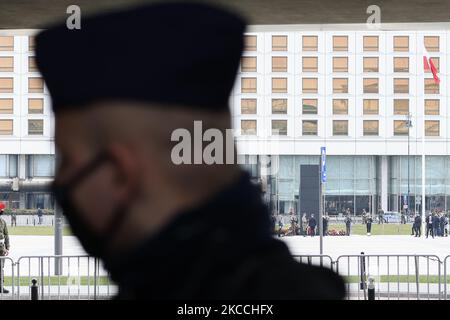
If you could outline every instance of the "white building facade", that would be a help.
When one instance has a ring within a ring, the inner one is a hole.
[[[0,201],[5,202],[7,206],[23,209],[34,209],[38,207],[46,209],[52,209],[54,202],[47,188],[54,175],[55,162],[54,157],[55,152],[53,135],[54,131],[54,122],[48,92],[40,75],[37,71],[34,60],[34,53],[33,30],[0,30]]]
[[[449,109],[450,75],[450,26],[442,24],[394,25],[371,30],[364,25],[251,26],[246,35],[246,48],[231,99],[231,107],[239,153],[245,155],[255,178],[261,179],[266,196],[274,209],[284,212],[297,207],[301,164],[319,164],[320,147],[325,146],[327,151],[327,182],[325,186],[325,205],[328,214],[339,214],[349,208],[352,213],[360,214],[363,209],[375,213],[380,207],[384,210],[399,211],[409,202],[410,211],[420,210],[422,137],[425,130],[426,176],[426,210],[450,210],[450,113]],[[260,157],[266,155],[277,155],[278,171],[267,176],[261,172]],[[441,84],[435,83],[431,72],[424,72],[423,64],[424,44],[438,69]]]

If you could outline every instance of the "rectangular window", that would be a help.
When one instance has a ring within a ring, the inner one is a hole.
[[[378,136],[379,134],[379,121],[377,120],[364,120],[363,123],[363,135],[366,136]]]
[[[13,93],[14,89],[13,88],[13,78],[0,78],[0,93]]]
[[[257,112],[257,100],[255,99],[241,99],[241,114],[256,114]]]
[[[425,135],[428,136],[439,136],[440,134],[440,122],[437,120],[426,120],[425,123]]]
[[[409,51],[409,37],[407,36],[394,36],[394,51],[399,52],[405,52]]]
[[[348,51],[348,37],[346,36],[333,36],[333,50],[336,51]]]
[[[364,57],[363,60],[363,72],[379,72],[379,61],[378,57]]]
[[[272,36],[272,51],[287,51],[287,36]]]
[[[439,40],[439,36],[425,36],[424,39],[424,44],[425,46],[427,51],[432,52],[438,52],[440,51]]]
[[[0,114],[12,114],[13,112],[13,99],[0,99]]]
[[[317,136],[318,134],[318,124],[317,120],[303,120],[302,123],[302,135],[310,135]]]
[[[14,37],[12,36],[0,36],[0,51],[14,51]]]
[[[333,114],[338,115],[340,115],[344,114],[344,115],[348,114],[348,99],[333,99]]]
[[[405,120],[395,120],[394,123],[394,135],[399,136],[403,136],[408,135],[408,130],[407,121]]]
[[[272,135],[282,135],[286,136],[287,134],[287,120],[272,120]]]
[[[346,57],[333,57],[333,72],[348,72],[348,58]]]
[[[241,120],[241,135],[256,135],[257,129],[256,131],[257,124],[256,120]]]
[[[256,93],[256,85],[257,79],[255,78],[241,78],[241,93]]]
[[[272,93],[287,93],[287,78],[272,78]]]
[[[30,56],[28,59],[28,71],[31,72],[37,72],[38,70],[36,64],[35,58],[34,56]]]
[[[30,119],[32,120],[28,120],[28,134],[31,135],[43,135],[43,120],[39,119]]]
[[[394,72],[409,72],[409,58],[407,57],[394,57]]]
[[[409,79],[407,78],[394,78],[393,83],[394,81],[394,93],[409,93]]]
[[[42,78],[28,78],[28,92],[31,93],[43,93],[44,91],[44,82]]]
[[[242,57],[241,66],[241,72],[256,72],[257,68],[257,58],[255,57]]]
[[[0,57],[0,72],[10,72],[14,71],[14,58],[12,57]]]
[[[348,79],[346,78],[333,78],[333,93],[348,93]]]
[[[394,115],[408,115],[409,113],[409,100],[407,99],[394,99]]]
[[[316,57],[303,57],[302,60],[302,71],[305,72],[318,72],[318,58]]]
[[[434,79],[424,79],[425,93],[426,94],[439,94],[439,84],[437,83],[435,83]]]
[[[302,102],[302,114],[317,114],[318,112],[318,100],[316,99],[303,99]]]
[[[440,101],[437,99],[425,99],[424,103],[425,107],[425,114],[428,115],[439,115],[440,113]]]
[[[318,37],[316,36],[303,36],[302,39],[302,43],[303,51],[318,51]]]
[[[13,120],[9,120],[3,119],[1,120],[0,121],[0,135],[12,135],[13,133]]]
[[[244,51],[257,51],[257,36],[255,35],[248,35],[244,36]]]
[[[287,57],[272,57],[272,72],[287,72]]]
[[[287,99],[272,99],[272,114],[287,114]]]
[[[364,79],[363,80],[363,93],[378,93],[379,91],[379,82],[378,78],[366,78]]]
[[[379,113],[379,100],[377,99],[364,99],[363,104],[363,114],[366,115],[378,115]]]
[[[44,106],[43,99],[41,98],[31,98],[29,99],[28,100],[28,113],[31,114],[43,114],[43,104]]]
[[[303,78],[302,81],[302,92],[305,93],[317,93],[318,91],[318,79],[316,78]]]
[[[338,136],[347,136],[348,134],[348,121],[346,120],[334,120],[333,123],[333,135]]]
[[[363,39],[363,50],[366,51],[376,51],[380,50],[378,48],[378,36],[364,36]]]

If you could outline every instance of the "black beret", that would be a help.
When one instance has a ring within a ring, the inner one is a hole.
[[[213,110],[226,110],[242,53],[245,22],[242,18],[228,11],[204,4],[184,3],[170,3],[148,5],[123,11],[103,14],[85,18],[81,16],[81,29],[68,29],[65,23],[51,27],[36,36],[36,62],[52,98],[53,109],[55,113],[64,109],[82,108],[93,102],[108,100],[128,100],[146,102],[164,103],[168,105],[180,105]]]

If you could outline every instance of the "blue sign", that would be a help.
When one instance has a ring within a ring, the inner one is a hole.
[[[326,182],[326,147],[321,147],[321,179],[322,183]]]

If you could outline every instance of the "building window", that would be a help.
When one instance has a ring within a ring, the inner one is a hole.
[[[272,51],[287,51],[287,36],[272,36]]]
[[[437,120],[426,120],[425,123],[425,135],[428,136],[439,136],[440,134],[440,122]]]
[[[1,121],[0,119],[0,135],[12,135],[13,133],[13,120],[6,119],[2,119]]]
[[[26,174],[28,178],[39,177],[53,177],[55,169],[55,157],[52,155],[30,155],[26,157],[27,169],[27,174]]]
[[[257,100],[255,99],[241,99],[241,114],[256,114],[257,112]]]
[[[316,99],[303,99],[302,102],[302,114],[317,114],[318,112],[318,100]]]
[[[407,99],[394,99],[394,115],[408,115],[409,113],[409,100]]]
[[[438,52],[440,51],[439,40],[439,36],[425,36],[424,39],[424,44],[426,48],[427,51],[432,52]]]
[[[364,57],[363,60],[363,72],[379,72],[379,61],[378,57]]]
[[[378,115],[379,111],[379,100],[377,99],[364,99],[363,104],[363,114],[366,115]]]
[[[242,58],[241,67],[241,72],[256,72],[257,70],[257,58],[255,57],[244,57]]]
[[[38,71],[36,63],[35,58],[34,56],[30,56],[28,59],[28,71],[31,72],[36,72]]]
[[[287,114],[287,99],[272,99],[272,114]]]
[[[439,115],[440,113],[440,101],[437,99],[425,99],[424,103],[425,107],[425,114],[428,115]]]
[[[344,114],[344,115],[348,114],[348,99],[333,99],[333,114],[338,115],[340,115]]]
[[[287,72],[287,57],[272,57],[272,72]]]
[[[379,91],[379,79],[377,78],[366,78],[364,79],[363,80],[363,93],[378,93]]]
[[[272,120],[272,135],[287,135],[287,120]]]
[[[333,57],[333,72],[348,72],[348,58],[346,57]]]
[[[0,36],[0,51],[14,51],[14,37],[12,36]]]
[[[44,103],[42,98],[32,98],[28,99],[28,113],[31,114],[43,114],[43,107]]]
[[[0,99],[0,114],[12,114],[13,112],[13,99]]]
[[[302,39],[302,43],[303,51],[318,51],[318,37],[316,36],[303,36]]]
[[[257,124],[256,120],[241,120],[241,135],[256,135],[256,126]]]
[[[425,93],[426,94],[439,94],[439,84],[437,83],[435,83],[434,79],[424,79]]]
[[[318,134],[318,124],[317,120],[303,120],[302,123],[302,135],[310,135],[317,136]]]
[[[393,83],[394,81],[394,93],[409,93],[409,79],[407,78],[394,78]]]
[[[318,79],[316,78],[303,78],[302,81],[302,92],[305,93],[317,93],[318,91]]]
[[[407,36],[394,36],[394,51],[399,52],[399,51],[402,52],[409,51],[409,37]]]
[[[333,36],[333,50],[336,51],[348,51],[348,37],[346,36]]]
[[[272,93],[287,93],[287,78],[272,78]]]
[[[409,72],[409,58],[407,57],[394,57],[394,72]]]
[[[378,36],[364,36],[363,39],[363,50],[366,51],[378,51]]]
[[[366,136],[378,136],[379,134],[379,121],[377,120],[364,120],[363,123],[363,135]]]
[[[13,93],[13,78],[0,78],[0,93]]]
[[[439,57],[431,57],[431,60],[436,68],[437,72],[439,72],[440,68],[440,61]],[[431,73],[431,68],[430,68],[426,70],[427,73]]]
[[[43,120],[41,119],[31,119],[29,120],[28,121],[28,134],[31,135],[43,135]]]
[[[346,78],[333,78],[333,93],[348,93],[348,79]]]
[[[403,120],[394,120],[394,135],[399,136],[403,136],[408,135],[408,130],[407,121]]]
[[[28,78],[28,92],[31,93],[43,93],[44,91],[44,82],[42,78]]]
[[[257,49],[257,36],[255,35],[247,35],[245,36],[244,37],[244,51],[256,51]]]
[[[338,136],[347,136],[348,134],[348,121],[346,120],[334,120],[333,123],[333,135]]]
[[[257,79],[255,78],[241,78],[241,93],[256,93],[256,85]]]
[[[303,57],[302,60],[302,71],[305,72],[317,72],[318,70],[318,58],[316,57]]]
[[[4,155],[0,155],[0,177],[5,178],[10,178],[17,177],[17,172],[18,162],[17,160],[18,156],[16,155],[8,155],[2,154]]]
[[[14,58],[12,57],[0,57],[0,72],[10,72],[14,71]]]

